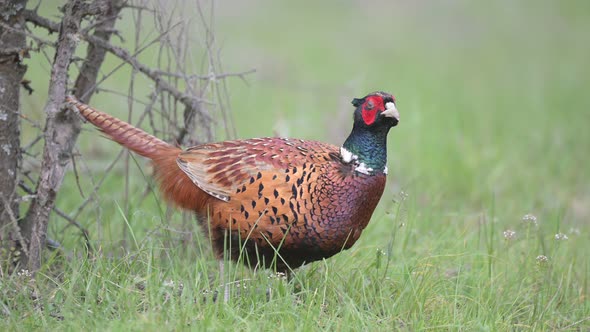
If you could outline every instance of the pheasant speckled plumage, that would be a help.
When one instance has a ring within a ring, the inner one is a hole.
[[[392,94],[376,92],[360,99],[354,99],[354,125],[350,135],[341,147],[315,141],[281,138],[259,138],[227,141],[196,146],[184,151],[124,122],[81,103],[71,96],[66,100],[78,109],[81,115],[113,140],[133,151],[152,160],[156,177],[165,198],[181,208],[195,212],[204,232],[210,237],[218,257],[223,257],[224,248],[235,261],[244,253],[244,261],[252,266],[276,266],[277,270],[282,271],[331,256],[351,247],[360,237],[381,197],[386,183],[386,140],[389,129],[398,124],[399,116]]]

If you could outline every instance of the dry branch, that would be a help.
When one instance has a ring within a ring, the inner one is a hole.
[[[135,74],[139,73],[155,83],[144,112],[139,122],[147,115],[154,130],[154,114],[158,114],[169,128],[163,127],[182,143],[190,141],[194,125],[199,123],[208,140],[212,138],[212,118],[208,113],[213,106],[222,112],[224,122],[229,119],[226,113],[228,102],[224,78],[237,77],[243,80],[255,70],[231,73],[222,72],[217,53],[213,46],[213,31],[204,20],[204,14],[200,11],[203,27],[206,31],[207,68],[202,71],[207,75],[190,75],[186,73],[186,61],[191,58],[188,42],[193,36],[185,21],[177,24],[177,13],[169,12],[170,16],[163,17],[169,6],[154,10],[128,5],[124,0],[97,0],[90,2],[79,0],[68,0],[63,10],[65,15],[59,23],[41,16],[35,10],[24,10],[23,16],[27,22],[59,34],[56,42],[44,40],[24,30],[19,33],[31,38],[40,47],[32,50],[44,53],[49,50],[40,46],[49,45],[56,48],[55,58],[51,55],[45,56],[52,65],[49,95],[44,111],[47,117],[43,136],[45,140],[42,163],[35,193],[25,218],[21,223],[25,238],[30,239],[26,263],[29,270],[36,271],[40,264],[40,251],[45,242],[48,219],[51,210],[81,230],[89,246],[88,232],[76,220],[101,185],[104,177],[94,186],[92,192],[73,214],[73,218],[55,207],[55,199],[70,160],[75,142],[80,130],[79,120],[74,114],[61,111],[62,102],[67,92],[67,73],[69,64],[81,62],[78,75],[73,90],[78,98],[87,102],[97,90],[108,91],[99,85],[122,67],[133,67],[129,91],[127,95],[130,114],[133,106],[137,101],[133,90]],[[108,41],[111,37],[118,34],[114,24],[123,8],[132,8],[140,13],[145,10],[158,19],[158,35],[150,42],[140,45],[140,33],[136,34],[135,49],[133,53]],[[157,68],[148,66],[137,59],[141,52],[156,43],[160,44]],[[98,79],[99,71],[107,52],[120,59],[122,63]],[[75,57],[74,51],[79,41],[86,41],[88,45],[86,57],[80,59]],[[92,14],[90,22],[82,27],[82,18]],[[184,127],[175,125],[181,121],[184,114]],[[179,108],[183,108],[182,115],[178,116]],[[105,174],[114,166],[114,160]]]
[[[98,47],[94,44],[88,45],[87,53],[74,86],[74,94],[81,100],[89,101],[91,96],[94,92],[99,71],[106,55],[105,49]],[[122,8],[120,1],[107,1],[105,10],[103,13],[103,18],[98,18],[97,23],[93,25],[95,29],[92,37],[107,43],[114,31],[116,20]]]
[[[151,79],[159,84],[161,89],[167,92],[180,102],[188,106],[201,102],[206,102],[212,104],[212,102],[197,97],[180,91],[165,80],[164,81],[157,71],[138,61],[137,58],[132,55],[126,50],[120,47],[118,47],[90,35],[87,35],[82,37],[89,42],[105,49],[125,62],[133,66],[133,68],[141,72]]]
[[[41,253],[46,241],[47,229],[50,213],[54,208],[56,196],[61,186],[66,169],[70,159],[70,155],[80,130],[80,121],[76,116],[60,110],[67,91],[68,68],[79,40],[78,36],[81,22],[83,16],[105,10],[104,5],[107,1],[98,1],[88,4],[80,0],[73,0],[64,5],[64,15],[61,23],[52,70],[47,102],[44,108],[44,112],[47,117],[45,131],[45,143],[40,174],[36,190],[36,194],[22,223],[23,234],[28,240],[28,252],[25,256],[25,263],[28,269],[34,272],[38,270],[41,264]]]
[[[59,216],[65,220],[71,225],[79,229],[83,237],[90,253],[94,250],[90,239],[90,234],[88,230],[73,218],[69,216],[69,215],[58,208],[54,206],[53,211]],[[30,195],[34,195],[36,193],[32,189],[27,186],[24,182],[20,182],[19,187],[24,191]]]
[[[188,75],[181,73],[174,73],[152,68],[142,63],[136,58],[136,54],[132,54],[125,49],[114,45],[108,42],[108,39],[103,38],[98,34],[91,35],[86,33],[87,29],[80,31],[81,38],[89,42],[93,47],[97,46],[116,56],[121,60],[145,75],[157,84],[161,90],[170,94],[177,100],[192,110],[196,108],[199,103],[215,104],[213,101],[207,100],[181,91],[162,78],[165,77],[171,77],[182,78],[189,82],[195,79],[204,80],[213,82],[231,77],[236,77],[245,80],[246,76],[255,72],[257,70],[253,69],[241,72],[216,74],[212,71],[207,75]],[[25,16],[26,20],[51,32],[56,32],[59,28],[59,24],[43,17],[40,17],[35,11],[29,10],[25,10]],[[199,114],[207,121],[213,120],[204,113]],[[112,34],[114,30],[111,25],[110,29],[104,27],[103,31],[107,31]],[[115,17],[111,14],[112,23]],[[169,31],[165,31],[162,35],[164,35]],[[80,95],[82,101],[85,99]],[[80,72],[84,72],[84,67]]]
[[[46,29],[51,33],[55,33],[59,32],[59,23],[51,21],[51,20],[41,16],[36,13],[38,12],[31,10],[25,10],[24,13],[25,20],[32,23],[36,26],[42,27]]]

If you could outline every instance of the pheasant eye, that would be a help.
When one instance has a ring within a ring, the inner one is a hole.
[[[372,110],[374,108],[374,104],[372,100],[369,100],[366,104],[366,105],[365,109],[368,110]]]

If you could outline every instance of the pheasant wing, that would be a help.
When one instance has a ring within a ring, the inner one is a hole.
[[[229,201],[238,188],[252,183],[267,171],[281,171],[301,165],[307,162],[319,162],[334,158],[334,153],[338,152],[335,146],[313,141],[293,140],[281,138],[257,138],[259,139],[238,140],[200,145],[189,149],[178,156],[177,161],[178,166],[191,180],[196,185],[210,195],[224,201]]]

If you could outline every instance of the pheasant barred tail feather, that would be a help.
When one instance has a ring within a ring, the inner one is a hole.
[[[97,110],[87,105],[82,103],[72,96],[67,96],[66,101],[75,106],[82,116],[88,121],[98,128],[111,139],[140,155],[151,159],[158,156],[163,150],[172,150],[179,154],[181,150],[147,133],[146,132],[112,116]]]
[[[187,175],[178,168],[176,160],[182,150],[121,120],[82,103],[72,96],[67,96],[66,101],[75,107],[83,117],[114,141],[136,153],[152,160],[154,167],[155,175],[166,200],[185,209],[193,209],[203,201],[203,193],[195,187]]]

